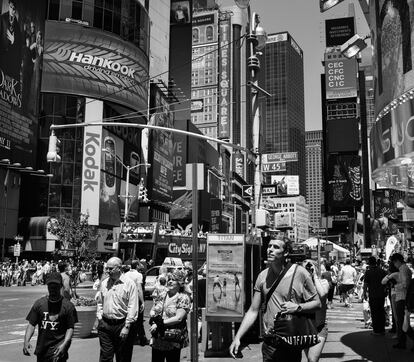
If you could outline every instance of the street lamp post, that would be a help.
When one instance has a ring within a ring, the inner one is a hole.
[[[258,76],[260,68],[260,62],[258,56],[262,54],[260,51],[265,47],[267,38],[265,30],[261,27],[259,15],[255,12],[251,13],[249,2],[249,0],[235,0],[237,6],[242,9],[247,9],[249,24],[247,38],[249,42],[249,55],[247,65],[248,69],[250,72],[250,80],[248,84],[251,88],[251,109],[253,118],[252,131],[252,139],[253,153],[255,158],[254,183],[254,195],[252,209],[252,222],[254,226],[256,223],[256,210],[260,208],[261,178],[259,145],[260,137],[260,114],[258,102],[258,95],[259,91],[267,96],[272,96],[258,85]]]
[[[119,195],[125,198],[124,217],[124,223],[127,223],[128,219],[129,207],[129,198],[133,198],[135,196],[129,195],[129,185],[130,173],[131,171],[136,169],[141,166],[145,166],[147,168],[151,167],[151,164],[145,163],[140,163],[133,166],[125,165],[120,158],[109,149],[106,148],[101,150],[109,154],[117,160],[126,171],[126,180],[125,195]],[[142,178],[141,181],[142,183]]]

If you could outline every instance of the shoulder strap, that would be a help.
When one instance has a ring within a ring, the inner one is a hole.
[[[290,268],[292,264],[289,263],[281,272],[277,278],[272,285],[268,292],[266,296],[266,300],[264,306],[264,310],[263,308],[264,312],[267,308],[268,303],[272,295],[282,279],[286,273]]]
[[[292,295],[291,295],[293,283],[295,276],[297,268],[297,265],[295,265],[295,267],[292,277],[289,289],[288,296],[288,297],[289,302],[292,298]]]

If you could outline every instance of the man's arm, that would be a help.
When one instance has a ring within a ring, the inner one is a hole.
[[[240,344],[240,340],[243,336],[251,327],[254,323],[258,315],[260,309],[261,299],[261,293],[255,291],[253,296],[252,303],[248,311],[247,311],[239,328],[229,349],[231,354],[234,359],[239,351]]]
[[[142,283],[138,283],[137,285],[138,293],[138,298],[140,305],[140,311],[143,311],[145,304],[144,306],[145,301],[144,300],[144,296],[142,287]]]
[[[71,341],[73,335],[74,329],[72,328],[68,328],[65,334],[65,337],[62,343],[58,345],[54,353],[54,356],[57,357],[63,354],[67,349]]]
[[[102,319],[103,311],[103,298],[102,291],[98,291],[95,297],[97,301],[97,310],[96,315],[98,320],[100,320]]]
[[[30,356],[30,350],[31,348],[30,341],[33,335],[35,330],[35,326],[34,326],[29,322],[26,328],[24,340],[23,353],[25,355]]]
[[[130,284],[131,286],[128,294],[129,294],[128,304],[127,309],[126,324],[124,325],[128,326],[137,320],[138,312],[138,293],[137,288],[135,283],[131,282]]]

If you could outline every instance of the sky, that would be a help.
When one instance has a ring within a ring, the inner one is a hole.
[[[319,0],[251,0],[250,5],[252,10],[260,15],[262,25],[268,34],[279,32],[288,31],[302,49],[304,53],[305,107],[305,127],[306,131],[322,129],[321,110],[320,79],[320,74],[323,73],[322,61],[324,50],[325,33],[324,23],[325,19],[339,18],[349,16],[349,8],[350,4],[354,4],[355,14],[357,25],[356,31],[361,35],[366,35],[369,31],[365,18],[360,8],[359,1],[355,0],[347,0],[326,12],[321,14],[319,10]],[[226,6],[235,4],[234,0],[217,0],[216,2],[221,5]]]

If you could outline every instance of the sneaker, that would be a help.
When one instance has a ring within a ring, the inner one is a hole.
[[[405,344],[402,344],[398,343],[392,346],[392,347],[396,349],[404,349],[406,348]]]

